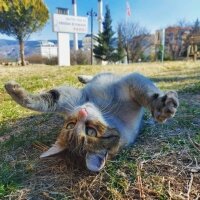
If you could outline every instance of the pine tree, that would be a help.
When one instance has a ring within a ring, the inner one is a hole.
[[[200,34],[200,22],[198,18],[197,18],[194,24],[192,31],[193,34]]]
[[[112,62],[113,60],[114,46],[113,48],[114,39],[113,37],[115,33],[113,32],[112,27],[112,22],[110,10],[108,6],[108,4],[106,7],[105,20],[103,23],[103,32],[98,34],[98,35],[99,36],[95,37],[96,42],[97,40],[98,45],[95,45],[94,48],[93,52],[94,52],[96,58],[102,60]]]
[[[120,28],[118,28],[118,41],[117,54],[118,60],[116,61],[121,61],[125,56],[123,43],[123,39],[122,32]]]
[[[43,27],[46,23],[49,17],[49,13],[47,8],[45,4],[44,5],[43,0],[11,0],[13,1],[7,0],[0,0],[0,33],[16,38],[19,42],[20,50],[21,64],[25,66],[24,55],[24,41],[34,32],[35,32]]]

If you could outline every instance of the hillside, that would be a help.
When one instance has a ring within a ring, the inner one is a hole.
[[[15,59],[18,58],[19,53],[19,49],[18,42],[14,40],[10,40],[0,39],[0,59],[5,58]],[[40,46],[41,41],[26,41],[25,44],[25,56],[30,56],[34,54],[39,54],[40,50],[39,48]],[[50,40],[48,41],[55,43],[53,44],[57,44],[57,41],[55,40]],[[79,48],[83,47],[82,46],[82,41],[79,41]],[[70,41],[70,46],[72,49],[73,45],[73,41]]]

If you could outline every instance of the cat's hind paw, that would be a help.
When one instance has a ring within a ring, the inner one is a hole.
[[[168,119],[174,117],[175,114],[179,105],[178,96],[176,92],[174,91],[170,91],[166,93],[163,96],[159,97],[153,101],[152,105],[152,109],[151,111],[153,116],[155,120],[161,123],[163,123]]]

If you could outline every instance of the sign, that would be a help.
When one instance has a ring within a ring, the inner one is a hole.
[[[88,18],[86,17],[73,16],[67,15],[58,14],[54,14],[53,17],[53,30],[54,32],[65,33],[87,33],[88,31]]]

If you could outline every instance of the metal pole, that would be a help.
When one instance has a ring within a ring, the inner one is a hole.
[[[74,50],[77,51],[78,49],[78,34],[76,33],[72,34],[74,35]],[[73,11],[73,15],[76,16],[77,16],[77,4],[76,0],[72,0]]]
[[[91,65],[93,65],[93,19],[96,15],[97,17],[97,15],[93,10],[92,8],[88,13],[87,11],[87,15],[91,17]]]
[[[103,19],[103,15],[102,17],[103,13],[103,0],[98,0],[98,25],[99,27],[98,28],[100,33],[104,32],[103,31],[103,25],[102,23]]]
[[[91,11],[91,65],[93,65],[93,8]]]
[[[164,62],[165,46],[165,29],[163,29],[162,32],[162,62]]]

